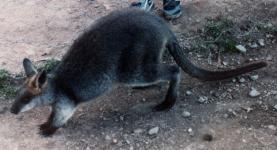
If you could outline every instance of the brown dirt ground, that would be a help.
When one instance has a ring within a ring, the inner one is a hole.
[[[159,150],[196,149],[220,149],[224,150],[253,149],[259,149],[272,150],[277,149],[277,135],[276,131],[269,129],[268,125],[277,125],[277,113],[273,106],[277,104],[277,96],[270,93],[277,90],[277,47],[276,43],[267,43],[265,47],[249,52],[244,55],[240,54],[224,55],[224,59],[231,62],[236,61],[243,62],[251,58],[264,59],[269,56],[273,57],[268,68],[257,71],[251,74],[258,74],[260,78],[256,81],[249,80],[249,75],[244,75],[246,82],[242,83],[229,81],[219,82],[201,82],[184,74],[181,86],[179,100],[174,108],[168,112],[150,113],[141,113],[134,111],[133,106],[144,103],[161,101],[167,88],[157,88],[146,90],[134,90],[126,88],[120,88],[106,94],[95,101],[81,105],[74,116],[65,127],[61,129],[51,138],[43,138],[39,135],[37,126],[45,121],[49,114],[49,107],[35,109],[17,116],[10,114],[8,110],[13,100],[0,99],[0,150],[76,150],[103,149],[155,149]],[[75,38],[90,24],[96,19],[113,10],[128,6],[128,0],[43,0],[4,0],[0,5],[0,67],[15,73],[22,71],[21,62],[25,56],[37,62],[51,58],[60,58],[65,52]],[[277,25],[277,0],[185,0],[181,2],[184,8],[184,15],[179,19],[172,22],[174,31],[181,37],[186,33],[195,30],[203,25],[205,17],[214,17],[220,14],[237,21],[253,16],[257,19],[268,19],[273,25]],[[212,68],[218,64],[208,65],[205,56],[199,61],[193,52],[191,58],[200,65]],[[262,93],[258,98],[251,98],[247,95],[252,86],[256,88]],[[147,133],[149,129],[157,126],[160,128],[158,135],[150,136]],[[209,98],[209,104],[201,104],[197,103],[199,96],[205,96]],[[209,142],[202,139],[205,134],[213,135],[213,140]],[[182,113],[185,109],[193,115],[188,118],[182,117]],[[192,95],[185,95],[186,90],[192,91]],[[133,133],[137,129],[142,129],[142,133]],[[190,127],[194,133],[187,133]],[[247,108],[254,109],[247,113]]]

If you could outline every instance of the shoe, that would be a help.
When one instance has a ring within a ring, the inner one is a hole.
[[[181,10],[180,1],[178,0],[164,0],[163,12],[166,19],[175,19],[181,16],[182,12]]]
[[[137,2],[133,2],[131,5],[131,7],[136,7],[146,11],[152,11],[150,10],[154,9],[154,4],[152,0],[140,0]]]

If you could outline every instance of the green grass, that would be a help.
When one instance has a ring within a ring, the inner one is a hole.
[[[276,36],[277,36],[277,26],[271,25],[273,24],[265,23],[259,23],[255,26],[261,31],[267,33],[272,34]]]
[[[237,44],[235,36],[232,33],[234,24],[232,21],[225,18],[219,17],[220,18],[211,19],[207,19],[207,21],[203,29],[202,30],[201,39],[202,37],[202,42],[200,46],[200,49],[204,50],[208,51],[207,50],[211,51],[212,50],[217,49],[222,52],[236,52],[236,46]]]
[[[11,84],[11,76],[9,72],[3,69],[0,69],[0,93],[2,97],[7,98],[11,98],[15,96],[16,95],[16,91],[15,87]]]
[[[44,70],[48,73],[49,73],[57,67],[57,65],[61,62],[58,60],[54,59],[51,59],[47,60],[42,64],[38,66],[38,71],[40,71]]]
[[[249,43],[257,43],[259,39],[265,39],[267,34],[273,35],[273,37],[277,36],[277,26],[272,24],[269,22],[263,22],[258,20],[252,19],[236,22],[221,16],[214,18],[208,18],[205,23],[204,26],[195,33],[197,36],[191,40],[190,39],[191,46],[191,50],[201,52],[214,54],[214,53],[218,54],[223,53],[231,53],[238,52],[235,46],[241,44],[247,47]]]

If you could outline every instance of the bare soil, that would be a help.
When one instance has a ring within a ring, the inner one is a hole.
[[[221,149],[232,150],[242,149],[247,150],[258,149],[273,150],[277,149],[277,112],[274,107],[277,103],[277,49],[276,40],[265,40],[265,46],[254,49],[248,49],[247,53],[222,54],[222,60],[228,62],[228,66],[215,62],[208,64],[208,56],[200,52],[191,52],[189,56],[198,65],[212,69],[233,67],[251,60],[269,60],[269,67],[234,79],[221,82],[202,82],[183,73],[179,100],[173,109],[167,112],[139,112],[134,108],[151,103],[157,103],[162,100],[166,91],[166,87],[160,87],[144,90],[136,90],[123,87],[115,90],[79,107],[72,119],[51,138],[43,138],[38,133],[38,126],[46,120],[50,112],[48,107],[38,108],[16,116],[9,113],[9,108],[13,100],[5,99],[0,99],[0,150],[69,150],[120,149],[135,150],[139,149],[176,150],[182,149],[191,150]],[[13,73],[22,72],[21,60],[26,57],[38,62],[52,58],[60,59],[73,41],[82,31],[97,19],[113,10],[128,6],[128,0],[43,0],[3,0],[0,4],[0,67],[8,70]],[[182,0],[184,10],[181,18],[170,22],[173,28],[183,45],[190,37],[186,37],[205,24],[205,18],[223,15],[237,22],[252,18],[256,21],[269,21],[273,26],[277,26],[277,0]],[[252,88],[256,88],[262,95],[253,98],[248,95]],[[159,127],[158,133],[154,135],[149,135],[148,130],[154,127]],[[198,103],[199,97],[207,97],[207,101],[203,103]],[[184,110],[190,112],[191,116],[185,118],[182,114]],[[258,79],[254,81],[250,80],[250,75],[259,75]],[[193,94],[185,94],[189,90]],[[241,78],[246,80],[240,83]]]

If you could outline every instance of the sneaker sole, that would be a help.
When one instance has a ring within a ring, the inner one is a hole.
[[[169,20],[174,19],[175,19],[179,18],[182,14],[181,10],[180,13],[179,13],[175,15],[171,15],[164,13],[164,17]]]

